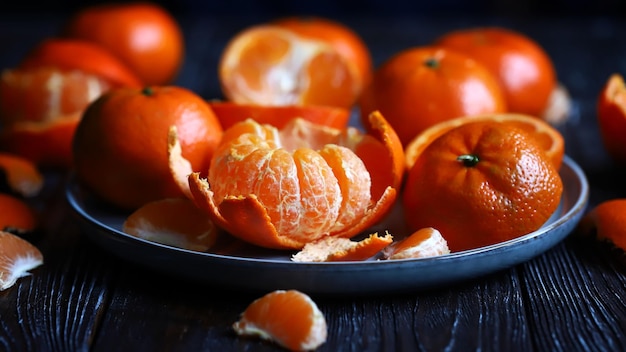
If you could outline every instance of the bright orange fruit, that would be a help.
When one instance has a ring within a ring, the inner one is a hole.
[[[239,336],[253,336],[272,341],[292,351],[300,351],[315,350],[325,342],[327,337],[327,324],[323,314],[312,299],[306,294],[296,290],[278,290],[269,293],[253,301],[245,310],[238,321],[233,324],[233,328]]]
[[[401,181],[396,172],[397,164],[402,175],[404,165],[403,154],[395,133],[380,114],[373,114],[369,126],[372,133],[364,134],[352,127],[345,130],[337,130],[296,118],[281,130],[269,125],[262,125],[250,120],[237,124],[224,132],[223,139],[212,160],[207,180],[194,173],[189,178],[191,194],[199,207],[206,210],[216,224],[235,236],[254,244],[270,248],[301,249],[305,244],[327,236],[351,238],[381,220],[390,210]],[[364,157],[371,154],[378,155],[378,159]]]
[[[462,116],[507,112],[502,90],[497,80],[487,68],[468,56],[449,50],[436,47],[414,47],[403,51],[391,57],[376,70],[371,83],[361,97],[359,106],[363,121],[372,111],[379,110],[386,118],[397,133],[404,146],[426,128],[443,121]]]
[[[464,123],[437,138],[422,152],[409,172],[403,195],[403,201],[406,221],[412,231],[431,226],[441,232],[452,252],[480,247],[512,239],[539,229],[551,216],[560,203],[563,185],[557,170],[547,156],[526,132],[514,126],[490,121]]]
[[[414,232],[409,236],[397,242],[391,244],[383,250],[384,255],[386,259],[396,260],[401,259],[408,259],[432,257],[451,253],[450,252],[447,242],[442,236],[440,232],[432,227],[420,229]]]
[[[355,70],[350,63],[329,44],[323,41],[306,38],[288,29],[275,25],[266,24],[246,28],[231,39],[223,51],[219,64],[219,78],[224,95],[228,100],[242,104],[275,105],[323,105],[347,108],[352,106],[360,92],[360,79],[354,75]]]
[[[597,100],[597,119],[603,143],[606,150],[613,160],[622,165],[626,165],[626,142],[623,137],[626,136],[626,87],[622,75],[616,73],[611,75],[603,87]]]
[[[216,240],[218,233],[218,229],[210,220],[204,212],[199,209],[188,198],[167,198],[147,203],[129,215],[123,223],[122,231],[139,238],[184,249],[203,252],[212,247]]]
[[[438,123],[428,128],[421,133],[408,143],[405,149],[406,170],[409,170],[422,152],[431,142],[446,132],[465,123],[481,121],[491,121],[511,125],[523,130],[529,134],[535,141],[541,149],[545,151],[555,167],[559,169],[561,165],[565,150],[564,139],[561,133],[555,128],[546,122],[535,117],[527,115],[510,113],[505,113],[501,114],[490,114],[467,117],[461,117]]]
[[[64,33],[66,37],[75,38],[92,42],[105,48],[120,59],[139,76],[146,85],[166,85],[172,83],[182,65],[185,51],[183,33],[175,17],[164,8],[154,3],[135,3],[99,4],[86,7],[78,11],[67,21]]]
[[[536,41],[521,33],[510,29],[499,27],[482,27],[463,29],[449,32],[436,40],[434,44],[440,46],[466,54],[487,67],[493,75],[497,77],[503,89],[509,112],[526,114],[539,117],[547,107],[550,96],[557,86],[556,72],[550,57],[542,47]]]
[[[18,279],[29,275],[29,271],[43,264],[43,256],[39,249],[27,241],[11,233],[0,231],[0,291],[6,290],[15,284]]]
[[[194,93],[181,87],[165,86],[140,89],[132,88],[117,88],[106,93],[88,107],[76,130],[73,143],[74,168],[79,181],[93,191],[97,196],[115,206],[133,210],[148,202],[160,199],[183,196],[181,189],[170,173],[168,151],[168,133],[172,124],[177,127],[182,154],[190,164],[193,171],[207,172],[210,159],[222,136],[222,127],[207,102]]]

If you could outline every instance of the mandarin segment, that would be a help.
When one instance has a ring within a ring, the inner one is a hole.
[[[526,132],[534,139],[536,143],[548,156],[557,170],[561,166],[565,150],[564,139],[561,133],[556,129],[546,122],[533,116],[529,115],[510,113],[504,113],[502,114],[489,114],[474,116],[465,116],[441,122],[430,127],[411,140],[405,149],[405,161],[406,169],[409,170],[422,152],[431,142],[449,130],[467,123],[481,121],[490,121],[507,124],[518,128]]]
[[[327,324],[323,314],[312,299],[306,294],[296,290],[275,290],[253,301],[244,311],[238,321],[233,324],[233,328],[238,335],[258,337],[272,341],[292,351],[304,351],[315,350],[327,340]]]
[[[6,290],[15,284],[18,279],[30,275],[29,271],[43,264],[43,256],[39,249],[27,241],[11,233],[0,231],[0,291]]]
[[[359,101],[360,115],[364,125],[368,124],[369,114],[378,110],[395,130],[404,146],[422,131],[434,124],[461,116],[476,115],[491,113],[502,113],[507,111],[504,95],[496,77],[485,67],[467,55],[436,46],[420,46],[403,50],[386,60],[375,72],[371,83],[364,91]]]
[[[409,172],[403,196],[405,219],[413,231],[427,226],[439,230],[453,252],[480,247],[509,240],[537,230],[549,219],[560,203],[563,185],[558,172],[547,156],[525,132],[513,126],[490,121],[480,121],[464,124],[445,133],[435,140],[422,152]]]

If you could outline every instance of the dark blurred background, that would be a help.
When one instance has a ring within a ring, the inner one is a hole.
[[[522,16],[577,16],[600,15],[621,16],[626,13],[626,0],[620,0],[358,0],[347,1],[327,0],[308,1],[288,0],[222,0],[218,1],[204,0],[162,0],[156,1],[174,13],[182,14],[186,13],[235,16],[242,15],[268,16],[292,14],[311,14],[333,16],[363,15],[483,15]],[[31,13],[69,13],[87,5],[105,1],[65,0],[39,2],[4,0],[0,6],[0,13],[26,14]]]

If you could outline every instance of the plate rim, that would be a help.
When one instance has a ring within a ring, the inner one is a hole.
[[[173,259],[183,256],[190,261],[204,261],[227,266],[230,262],[241,267],[251,267],[262,265],[269,270],[301,271],[322,273],[333,272],[349,273],[353,271],[365,272],[384,270],[384,271],[411,268],[415,270],[438,264],[447,265],[474,257],[489,257],[497,255],[501,252],[511,252],[528,242],[542,238],[570,222],[578,222],[582,216],[588,203],[589,195],[589,183],[582,168],[571,158],[565,154],[559,173],[567,173],[571,174],[567,182],[576,184],[568,186],[580,188],[569,208],[563,209],[564,213],[538,230],[513,239],[488,246],[457,252],[435,257],[390,260],[331,262],[295,262],[282,259],[243,257],[188,250],[150,241],[132,236],[121,231],[100,221],[89,213],[88,209],[84,209],[77,198],[76,190],[81,188],[73,174],[69,176],[66,185],[66,197],[74,213],[78,215],[83,224],[82,232],[102,246],[111,252],[110,244],[103,243],[105,239],[94,238],[95,233],[105,233],[117,237],[117,239],[133,246],[146,246],[151,251],[164,251],[163,255],[171,254]],[[509,263],[497,269],[478,271],[475,276],[479,276],[484,274],[516,265],[528,260],[548,250],[569,235],[575,225],[571,223],[566,233],[555,239],[547,246],[542,247],[538,252],[530,255],[526,258]],[[163,270],[160,266],[152,263],[146,263],[123,256],[123,258],[158,269]],[[442,284],[452,280],[441,279]],[[559,207],[560,209],[564,202],[562,198]],[[417,285],[420,286],[438,286],[434,285]]]

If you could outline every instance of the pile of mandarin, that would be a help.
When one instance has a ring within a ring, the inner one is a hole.
[[[567,90],[560,85],[550,57],[537,42],[515,30],[497,27],[456,29],[424,45],[402,49],[375,67],[366,43],[349,26],[329,19],[312,17],[283,18],[242,28],[223,48],[216,70],[223,97],[202,97],[189,89],[173,84],[185,59],[184,35],[173,15],[153,4],[104,5],[85,8],[71,17],[57,36],[47,38],[31,49],[15,67],[5,68],[0,78],[0,163],[7,185],[0,198],[0,253],[1,290],[9,287],[27,271],[43,263],[42,253],[19,235],[37,228],[37,214],[28,204],[28,198],[36,197],[44,184],[40,169],[72,171],[80,184],[103,203],[129,213],[122,230],[131,235],[184,249],[223,254],[246,245],[286,251],[295,262],[397,260],[430,257],[496,244],[533,232],[545,224],[560,204],[563,187],[559,172],[564,153],[564,139],[554,126],[568,119],[570,101]],[[276,291],[252,304],[233,328],[240,334],[259,334],[293,349],[314,349],[327,338],[324,317],[308,296],[296,291]],[[607,150],[619,163],[626,163],[626,144],[619,138],[626,133],[626,89],[620,75],[611,76],[598,99],[598,119]],[[624,248],[623,218],[617,215],[626,201],[617,200],[592,211],[584,226]],[[285,304],[298,305],[304,320],[300,335],[278,336],[281,331],[254,312],[262,305],[279,309]],[[352,111],[360,122],[349,125]],[[140,29],[151,27],[151,37]]]

